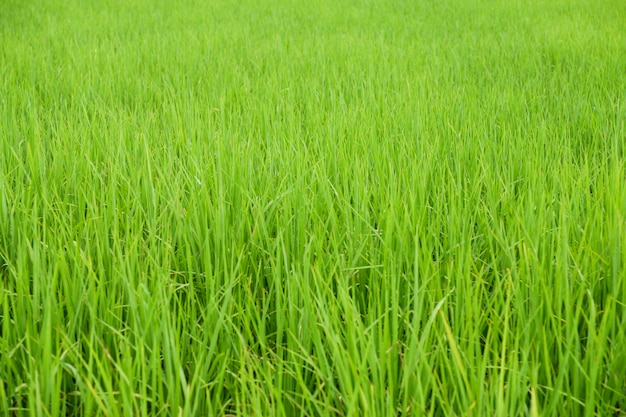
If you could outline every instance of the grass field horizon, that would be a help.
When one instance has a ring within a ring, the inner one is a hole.
[[[528,0],[302,1],[26,1],[0,1],[0,416],[543,416],[626,416],[626,224],[626,30],[626,7],[618,1]]]

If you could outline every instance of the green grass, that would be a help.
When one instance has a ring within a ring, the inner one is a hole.
[[[626,8],[621,1],[436,0],[383,2],[335,0],[101,1],[0,0],[0,417],[19,416],[551,416],[626,416],[626,31]]]

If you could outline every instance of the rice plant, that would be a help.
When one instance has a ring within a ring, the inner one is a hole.
[[[626,416],[626,40],[624,4],[608,0],[436,0],[382,2],[378,0],[104,1],[0,1],[0,416],[541,416]]]

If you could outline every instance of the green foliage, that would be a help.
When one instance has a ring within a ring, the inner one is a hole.
[[[625,154],[626,86],[626,8],[610,1],[342,1],[69,1],[0,3],[0,416],[442,416],[452,415],[593,416],[626,414]]]

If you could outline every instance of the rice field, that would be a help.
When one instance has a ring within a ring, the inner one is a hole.
[[[178,0],[0,0],[0,416],[286,416],[626,416],[626,4],[611,0],[382,0]]]

